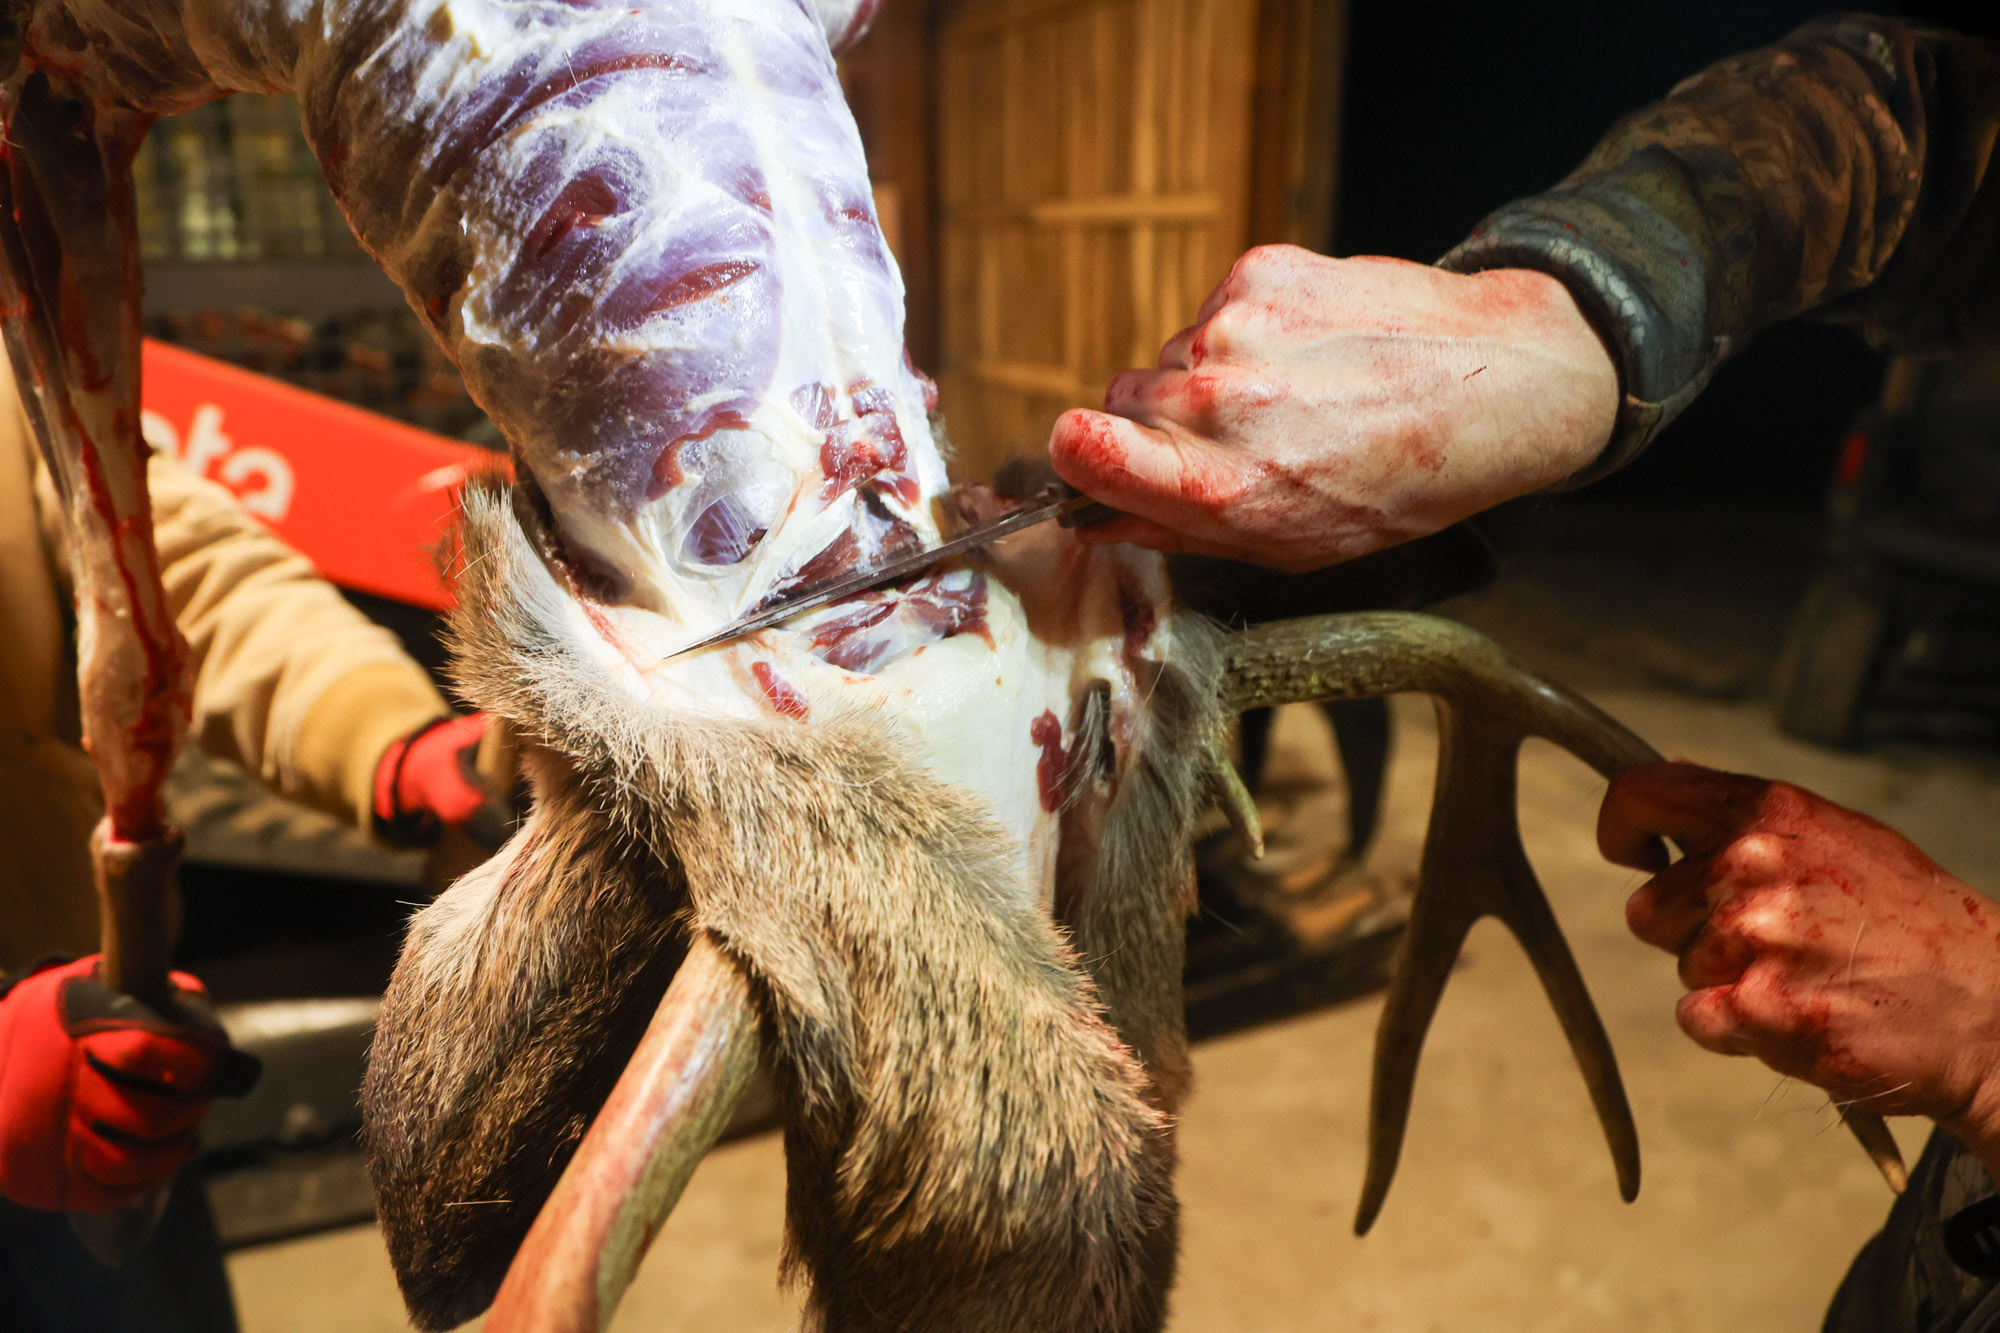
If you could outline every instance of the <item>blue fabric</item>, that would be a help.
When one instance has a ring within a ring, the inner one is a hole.
[[[0,1199],[0,1328],[9,1333],[237,1333],[238,1326],[220,1244],[198,1172],[191,1168],[178,1176],[159,1224],[144,1251],[114,1270],[99,1263],[75,1236],[65,1215],[30,1210]]]

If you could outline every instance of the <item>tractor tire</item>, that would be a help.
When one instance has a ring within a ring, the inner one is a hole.
[[[1831,748],[1852,749],[1859,741],[1860,723],[1884,658],[1891,622],[1892,594],[1881,578],[1865,568],[1849,568],[1825,572],[1807,589],[1793,617],[1779,661],[1776,684],[1776,710],[1780,729],[1791,736]]]

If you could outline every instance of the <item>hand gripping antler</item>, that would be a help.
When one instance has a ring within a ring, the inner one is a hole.
[[[1623,1199],[1635,1198],[1641,1173],[1636,1131],[1608,1037],[1522,846],[1516,806],[1516,763],[1521,742],[1534,735],[1553,741],[1608,777],[1633,764],[1658,761],[1655,749],[1583,699],[1540,678],[1491,641],[1456,622],[1414,613],[1372,612],[1309,618],[1255,627],[1225,640],[1224,701],[1227,714],[1286,702],[1420,692],[1436,699],[1440,748],[1432,814],[1404,949],[1378,1030],[1371,1103],[1368,1167],[1355,1225],[1364,1234],[1376,1219],[1394,1175],[1407,1123],[1419,1053],[1453,965],[1472,926],[1484,915],[1501,920],[1525,948],[1563,1027],[1607,1138]],[[1881,1117],[1849,1111],[1845,1118],[1893,1187],[1900,1188],[1902,1161]]]

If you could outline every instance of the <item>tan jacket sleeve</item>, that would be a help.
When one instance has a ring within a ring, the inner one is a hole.
[[[424,670],[407,655],[393,634],[369,621],[319,575],[310,560],[270,533],[221,486],[195,476],[169,457],[155,453],[148,473],[164,583],[178,624],[189,643],[195,683],[190,739],[211,755],[240,763],[284,795],[369,828],[375,765],[392,740],[450,710]],[[41,509],[58,514],[51,488]]]
[[[79,743],[66,601],[60,588],[60,553],[47,545],[35,487],[36,461],[29,428],[5,378],[0,376],[0,968],[19,968],[50,952],[85,953],[96,947],[98,918],[86,841],[104,806],[95,770]]]
[[[155,454],[149,473],[156,535],[167,593],[189,645],[196,678],[191,738],[208,753],[241,763],[285,795],[369,827],[375,765],[392,740],[450,710],[423,669],[406,654],[393,634],[369,621],[319,575],[310,561],[264,528],[220,486],[196,477],[171,459]]]

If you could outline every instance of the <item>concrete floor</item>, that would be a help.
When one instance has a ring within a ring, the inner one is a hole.
[[[1172,1328],[1207,1333],[1304,1333],[1308,1330],[1675,1333],[1812,1331],[1844,1266],[1887,1209],[1887,1190],[1819,1097],[1750,1063],[1707,1055],[1679,1035],[1670,1012],[1679,990],[1671,963],[1623,931],[1621,902],[1638,877],[1599,862],[1590,835],[1601,783],[1579,764],[1546,747],[1531,747],[1522,766],[1523,825],[1528,844],[1620,1053],[1645,1152],[1645,1185],[1635,1205],[1618,1201],[1607,1156],[1561,1036],[1517,947],[1490,923],[1475,933],[1428,1044],[1400,1177],[1373,1235],[1357,1240],[1349,1229],[1362,1169],[1367,1071],[1378,1001],[1372,999],[1218,1040],[1197,1049],[1198,1090],[1182,1126],[1185,1244]],[[1989,893],[2000,890],[2000,767],[1989,758],[1833,756],[1777,737],[1765,706],[1650,688],[1604,688],[1592,696],[1667,753],[1797,780],[1902,828],[1946,865]],[[618,1315],[614,1329],[787,1330],[795,1308],[774,1283],[781,1228],[782,1161],[769,1137],[723,1147],[700,1170]],[[406,1328],[377,1234],[366,1226],[236,1253],[230,1264],[247,1333],[385,1333]],[[1398,700],[1399,740],[1380,864],[1413,864],[1427,807],[1431,743],[1427,704]],[[1898,1127],[1912,1156],[1925,1127]]]

